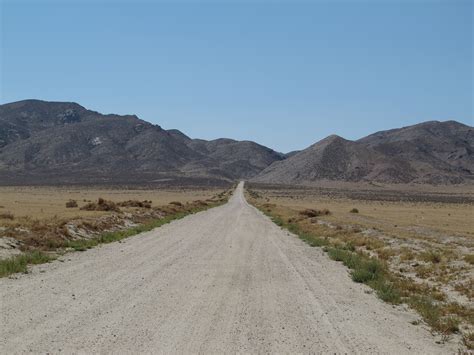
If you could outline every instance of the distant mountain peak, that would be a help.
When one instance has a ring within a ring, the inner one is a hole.
[[[77,183],[112,182],[123,182],[127,183],[146,182],[163,179],[187,179],[203,181],[230,181],[252,177],[276,160],[282,160],[281,156],[270,149],[249,141],[241,142],[229,139],[220,139],[209,141],[192,139],[178,130],[164,130],[159,126],[142,120],[135,115],[127,115],[103,114],[87,109],[76,103],[68,102],[50,102],[38,100],[24,100],[8,104],[0,105],[0,184]]]
[[[474,132],[473,128],[454,121],[431,121],[401,128],[378,132],[356,141],[350,141],[336,135],[332,135],[289,157],[284,161],[275,163],[261,172],[253,181],[290,184],[296,183],[309,184],[319,180],[354,181],[373,181],[385,183],[407,183],[412,182],[436,184],[441,183],[451,183],[474,182]]]
[[[177,129],[165,130],[158,126],[142,120],[135,115],[102,114],[85,108],[75,102],[50,102],[31,99],[0,105],[0,183],[70,183],[103,181],[112,182],[122,181],[145,182],[167,178],[212,179],[216,181],[230,181],[254,178],[255,181],[291,184],[306,184],[321,180],[350,181],[372,181],[386,183],[451,183],[474,182],[474,128],[455,121],[430,121],[410,126],[375,133],[356,141],[347,140],[337,135],[331,135],[303,150],[285,155],[251,141],[241,141],[225,138],[212,140],[192,139]]]

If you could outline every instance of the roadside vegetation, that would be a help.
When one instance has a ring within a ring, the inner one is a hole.
[[[27,268],[29,264],[39,264],[46,263],[57,258],[52,255],[36,250],[34,251],[30,251],[26,253],[8,258],[9,259],[0,260],[0,277],[4,277],[14,273],[27,273],[28,269]]]
[[[166,205],[152,206],[152,201],[148,200],[141,201],[129,200],[116,203],[99,197],[96,202],[88,201],[81,207],[73,200],[67,201],[63,208],[69,209],[73,208],[94,211],[109,212],[96,217],[68,219],[55,218],[40,220],[24,217],[17,219],[13,222],[14,218],[7,218],[10,222],[2,227],[2,238],[15,241],[19,246],[21,253],[0,260],[0,278],[16,273],[28,273],[28,265],[46,263],[56,259],[59,255],[72,251],[84,251],[102,244],[114,242],[157,228],[174,220],[226,203],[233,190],[229,189],[221,192],[208,199],[182,203],[177,201],[173,201]]]
[[[367,233],[363,225],[336,224],[334,214],[339,214],[325,207],[321,208],[307,208],[307,204],[300,207],[289,206],[278,203],[278,198],[272,198],[263,191],[247,190],[248,201],[271,218],[273,222],[295,234],[312,247],[321,247],[331,259],[343,263],[349,270],[350,276],[354,282],[367,284],[381,300],[396,305],[405,304],[417,311],[423,321],[435,332],[442,335],[442,339],[446,340],[453,334],[460,334],[465,346],[469,349],[473,349],[474,311],[472,304],[474,284],[468,277],[463,281],[460,276],[464,270],[469,275],[467,264],[471,262],[472,254],[458,256],[447,248],[441,248],[437,245],[423,250],[401,246],[393,235],[389,237]],[[447,283],[457,286],[457,298],[453,299],[452,293],[447,291]],[[355,208],[345,210],[347,214],[359,214],[359,210]],[[409,265],[415,272],[407,272],[405,265]],[[468,300],[465,302],[457,302],[463,298]],[[451,265],[448,261],[454,261]]]

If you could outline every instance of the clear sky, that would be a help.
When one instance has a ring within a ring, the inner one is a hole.
[[[455,120],[473,125],[473,1],[448,0],[310,1],[152,1],[49,1],[0,0],[2,4],[0,102],[4,103],[29,98],[57,101],[75,101],[88,108],[105,113],[133,114],[168,129],[176,127],[192,137],[209,139],[221,137],[253,140],[283,152],[303,148],[333,133],[349,139],[356,139],[378,130],[393,128],[429,120]]]

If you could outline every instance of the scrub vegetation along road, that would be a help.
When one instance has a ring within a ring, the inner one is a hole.
[[[369,292],[367,286],[354,283],[343,265],[329,259],[321,249],[309,247],[301,240],[278,227],[260,212],[245,201],[241,183],[227,204],[190,216],[120,242],[108,244],[80,253],[67,254],[52,263],[35,266],[29,274],[0,279],[0,353],[32,352],[144,352],[185,353],[258,352],[303,353],[317,352],[354,353],[452,353],[457,351],[457,343],[436,344],[428,329],[410,324],[418,318],[415,314],[382,302]]]

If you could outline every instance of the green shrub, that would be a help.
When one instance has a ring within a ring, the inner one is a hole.
[[[352,280],[359,283],[365,283],[369,281],[374,279],[374,274],[369,271],[365,269],[356,269],[358,270],[353,270],[351,273]]]
[[[20,255],[14,256],[4,260],[0,260],[0,277],[4,277],[9,275],[15,273],[21,272],[26,273],[28,264],[39,264],[48,262],[56,258],[40,251],[32,251]]]
[[[384,301],[389,303],[396,304],[401,303],[401,295],[398,289],[392,284],[386,280],[382,279],[376,279],[368,283],[376,292],[378,297]]]

